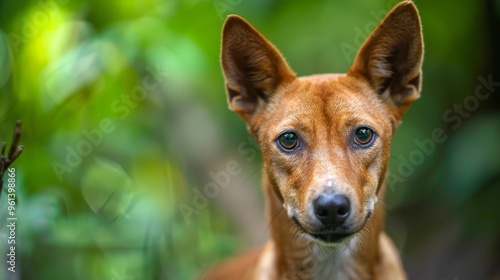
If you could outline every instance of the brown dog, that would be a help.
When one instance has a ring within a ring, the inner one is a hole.
[[[251,134],[257,139],[262,151],[265,171],[263,178],[270,224],[270,238],[263,248],[214,267],[205,275],[204,279],[406,279],[396,248],[383,231],[384,211],[380,201],[383,197],[392,138],[410,104],[420,96],[423,45],[419,15],[413,3],[407,0],[397,5],[376,28],[362,46],[347,74],[323,74],[297,78],[278,50],[244,19],[234,15],[228,16],[223,29],[221,61],[225,77],[229,107],[243,118]]]

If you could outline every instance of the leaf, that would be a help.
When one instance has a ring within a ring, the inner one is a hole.
[[[132,186],[132,182],[128,175],[121,166],[114,162],[108,160],[96,158],[95,163],[90,166],[82,178],[81,183],[81,190],[84,198],[91,209],[98,215],[103,215],[109,222],[126,213],[127,208],[131,202],[134,194]]]

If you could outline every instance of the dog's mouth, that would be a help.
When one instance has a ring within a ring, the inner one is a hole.
[[[320,241],[327,244],[336,244],[341,243],[346,240],[350,238],[355,234],[365,227],[366,223],[367,223],[370,216],[371,216],[371,212],[369,212],[360,227],[353,231],[348,231],[334,232],[328,231],[313,233],[305,229],[296,217],[292,217],[292,219],[300,231],[305,234],[316,240]]]
[[[346,239],[354,235],[354,233],[338,234],[333,233],[319,234],[313,234],[307,233],[312,237],[325,243],[332,244],[341,243]]]
[[[305,229],[296,217],[292,217],[292,219],[300,231],[305,234],[316,240],[321,241],[321,242],[331,244],[340,243],[345,239],[346,239],[356,233],[354,232],[343,232],[339,233],[327,232],[322,233],[322,232],[317,233],[313,233]]]

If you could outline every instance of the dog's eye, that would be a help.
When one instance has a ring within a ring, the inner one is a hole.
[[[288,132],[281,134],[278,139],[278,142],[281,147],[282,148],[289,151],[295,149],[298,145],[298,138],[296,134],[292,132]]]
[[[356,130],[354,135],[355,141],[358,144],[365,147],[369,145],[372,141],[374,138],[374,133],[372,129],[364,127],[361,127]]]

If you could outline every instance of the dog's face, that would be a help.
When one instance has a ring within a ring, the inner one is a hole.
[[[242,18],[230,15],[224,26],[222,46],[222,61],[230,108],[239,114],[246,122],[249,130],[257,139],[262,150],[266,175],[289,217],[306,236],[324,243],[336,243],[361,230],[367,222],[375,207],[378,192],[383,184],[388,165],[391,139],[410,103],[419,98],[422,55],[422,42],[419,16],[412,2],[403,2],[393,9],[362,46],[350,70],[345,74],[317,75],[297,78],[275,47]]]
[[[384,105],[369,86],[355,78],[344,75],[299,78],[288,86],[276,92],[262,112],[262,118],[258,127],[258,141],[262,150],[267,175],[280,195],[289,216],[305,232],[325,242],[335,242],[356,232],[362,228],[373,211],[377,198],[377,191],[381,184],[387,169],[393,128]]]

